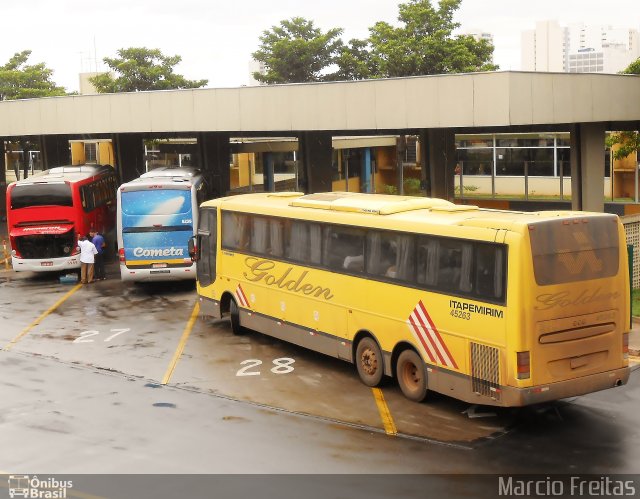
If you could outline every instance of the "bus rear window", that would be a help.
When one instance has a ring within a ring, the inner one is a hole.
[[[184,215],[190,213],[191,209],[190,192],[187,190],[153,189],[148,190],[134,191],[128,191],[122,192],[122,212],[126,215],[132,215],[136,216],[145,215]]]
[[[614,276],[618,273],[619,261],[618,230],[616,216],[588,218],[562,219],[531,224],[529,230],[532,250],[535,278],[538,285],[547,285],[560,284]]]
[[[65,183],[56,184],[42,183],[41,184],[19,185],[14,186],[10,195],[10,202],[11,209],[17,209],[35,206],[73,206],[72,195],[70,186]]]

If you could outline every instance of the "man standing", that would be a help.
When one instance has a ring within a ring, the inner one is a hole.
[[[85,235],[80,235],[78,244],[80,248],[81,276],[81,283],[85,284],[93,282],[94,274],[94,267],[95,255],[97,254],[97,250],[94,244],[87,239]]]
[[[90,232],[91,241],[94,245],[97,251],[97,254],[95,254],[95,276],[96,280],[104,280],[106,276],[105,277],[104,256],[104,252],[106,247],[106,243],[102,235],[96,231],[92,229]]]

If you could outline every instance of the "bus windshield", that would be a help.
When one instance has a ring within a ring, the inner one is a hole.
[[[592,279],[611,277],[618,273],[619,253],[617,220],[614,216],[591,218],[577,218],[573,220],[562,219],[532,224],[529,229],[533,258],[535,278],[538,285],[561,284]]]
[[[39,184],[17,185],[11,190],[11,209],[17,209],[35,206],[73,206],[72,194],[70,185],[65,183],[54,184],[48,183]]]
[[[122,204],[122,210],[125,215],[159,215],[186,214],[191,211],[190,200],[190,192],[187,190],[150,190],[130,191],[122,192],[123,203]]]
[[[191,225],[192,219],[191,195],[189,190],[156,189],[122,192],[122,203],[123,227],[149,227],[160,224],[165,227],[170,226],[182,226],[186,224]]]

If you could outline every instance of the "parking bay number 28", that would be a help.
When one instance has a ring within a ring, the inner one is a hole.
[[[273,360],[274,367],[269,370],[275,374],[287,374],[295,370],[292,364],[296,361],[291,358],[278,358]],[[263,363],[262,360],[256,359],[248,359],[239,363],[245,367],[243,367],[237,371],[236,376],[253,376],[262,374],[259,370],[255,371],[251,371],[249,370],[258,367]]]

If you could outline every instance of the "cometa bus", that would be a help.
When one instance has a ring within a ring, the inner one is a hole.
[[[198,205],[207,198],[207,185],[200,170],[196,168],[186,167],[160,167],[144,174],[139,178],[120,186],[117,193],[117,237],[121,279],[127,281],[195,280],[195,267],[188,253],[188,241],[194,235],[197,225]]]
[[[334,192],[305,195],[298,193],[261,193],[222,198],[201,204],[199,228],[189,250],[197,262],[198,292],[202,314],[218,318],[229,315],[234,333],[252,329],[355,364],[361,380],[368,386],[377,386],[385,375],[395,377],[406,398],[421,402],[430,390],[473,403],[504,406],[522,406],[588,393],[624,384],[628,381],[629,279],[624,230],[616,215],[579,212],[519,212],[488,210],[427,198]]]

